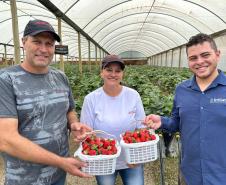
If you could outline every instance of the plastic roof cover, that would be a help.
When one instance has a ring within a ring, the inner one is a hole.
[[[225,0],[217,0],[219,1],[208,0],[132,0],[51,0],[51,2],[76,24],[81,28],[102,47],[110,53],[120,54],[133,51],[138,52],[145,56],[150,56],[178,46],[184,44],[191,36],[200,32],[211,34],[225,29],[226,23],[226,11]],[[27,22],[32,19],[42,19],[50,21],[57,31],[57,21],[56,17],[53,13],[48,11],[46,7],[37,0],[17,0],[17,10],[20,38],[22,37],[24,28]],[[11,15],[10,8],[10,1],[4,0],[0,0],[0,31],[1,35],[0,40],[1,43],[13,44]],[[63,44],[69,46],[69,55],[78,57],[78,52],[77,31],[62,21],[62,38]],[[88,44],[86,37],[81,37],[82,51],[82,56],[87,58]],[[95,56],[94,52],[95,46],[91,42],[91,48],[92,52],[91,57]],[[6,52],[13,53],[13,48],[8,47]],[[4,48],[0,45],[0,53],[4,52]],[[101,55],[99,51],[97,55]],[[47,0],[42,2],[49,2]]]

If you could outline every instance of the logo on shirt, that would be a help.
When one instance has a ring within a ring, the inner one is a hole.
[[[135,114],[137,112],[133,111],[129,111],[128,114]]]
[[[210,101],[210,103],[219,104],[226,104],[226,98],[211,98]]]

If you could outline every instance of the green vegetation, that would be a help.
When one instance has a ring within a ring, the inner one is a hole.
[[[155,67],[145,66],[127,66],[125,72],[124,77],[123,84],[129,87],[136,89],[140,94],[142,99],[146,114],[155,113],[161,115],[170,115],[173,99],[173,93],[175,88],[177,84],[184,80],[190,78],[191,74],[188,69],[166,68]],[[100,72],[98,67],[92,66],[92,72],[88,72],[87,66],[85,66],[84,71],[82,75],[79,73],[77,65],[65,65],[65,72],[69,79],[73,92],[76,102],[76,107],[78,114],[80,113],[82,104],[83,102],[84,96],[102,85],[102,81],[99,74]]]

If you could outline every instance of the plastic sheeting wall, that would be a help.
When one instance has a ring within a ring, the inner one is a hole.
[[[183,67],[188,68],[188,64],[187,59],[186,50],[185,46],[181,46],[181,48],[178,48],[164,52],[160,54],[154,56],[149,59],[148,63],[151,65],[157,66],[176,67]],[[214,39],[218,47],[218,48],[221,52],[221,59],[219,63],[218,68],[224,71],[226,71],[226,44],[225,46],[226,40],[226,33],[222,35],[215,38]],[[180,53],[180,49],[181,51],[181,56]]]

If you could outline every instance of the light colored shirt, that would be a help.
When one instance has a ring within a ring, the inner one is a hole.
[[[131,123],[137,120],[142,120],[145,118],[145,114],[142,102],[140,96],[136,90],[123,86],[122,90],[118,96],[112,97],[108,95],[104,92],[103,88],[101,87],[92,92],[85,97],[81,113],[81,117],[80,121],[87,124],[95,130],[102,130],[106,132],[115,136],[120,142],[120,134],[128,130],[133,130],[137,127],[141,127],[141,122]],[[121,154],[117,160],[116,169],[121,169],[128,168],[125,161],[124,156]]]
[[[218,76],[203,93],[200,89],[194,77],[192,79],[182,82],[176,89],[172,114],[172,118],[162,117],[162,124],[163,122],[162,128],[171,132],[180,131],[181,135],[182,149],[182,156],[181,169],[186,181],[187,185],[221,185],[226,184],[226,143],[225,145],[226,137],[226,77],[223,72],[220,72]]]

